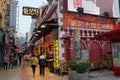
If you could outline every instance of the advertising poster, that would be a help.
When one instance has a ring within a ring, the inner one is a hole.
[[[119,67],[120,67],[120,43],[112,43],[112,49],[113,61],[114,66]]]
[[[119,8],[119,4],[118,0],[67,0],[68,5],[67,8],[68,6],[68,11],[77,12],[77,8],[80,7],[84,8],[84,13],[92,14],[97,15],[103,15],[104,12],[108,12],[110,16],[110,17],[114,17],[119,18],[120,16]]]

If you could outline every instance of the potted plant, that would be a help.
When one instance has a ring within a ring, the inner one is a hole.
[[[88,78],[88,74],[89,64],[84,62],[74,61],[70,61],[72,62],[69,62],[70,71],[69,69],[70,73],[69,71],[69,80],[80,80],[78,79],[83,80],[87,80]]]
[[[69,68],[72,70],[76,70],[77,62],[75,61],[70,61],[69,64]]]
[[[88,72],[89,66],[89,64],[84,62],[78,62],[76,66],[76,71],[79,73],[83,73]]]
[[[75,61],[70,61],[69,64],[69,80],[74,80],[77,73],[76,70],[77,62]]]

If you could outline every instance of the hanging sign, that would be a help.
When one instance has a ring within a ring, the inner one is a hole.
[[[23,15],[25,15],[32,16],[33,18],[33,16],[38,17],[40,12],[39,9],[39,8],[26,7],[23,7]]]

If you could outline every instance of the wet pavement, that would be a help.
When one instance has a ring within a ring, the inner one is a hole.
[[[0,68],[0,80],[68,80],[68,75],[64,75],[64,76],[49,72],[49,70],[47,67],[45,70],[45,75],[44,76],[40,76],[39,73],[39,69],[37,66],[35,77],[33,77],[31,67],[30,66],[20,67],[22,66],[17,66],[12,69],[5,70],[2,68]],[[90,74],[89,80],[120,80],[120,77],[118,77],[114,76],[114,75],[113,71],[107,70],[102,71],[104,72],[95,71],[90,73],[89,76]]]
[[[37,66],[35,77],[33,77],[31,67],[30,66],[20,67],[22,66],[18,66],[16,67],[15,67],[12,69],[5,70],[1,68],[0,71],[0,80],[68,80],[68,75],[65,75],[63,76],[49,72],[48,68],[46,68],[45,73],[45,75],[44,76],[40,76],[39,73],[39,69]]]

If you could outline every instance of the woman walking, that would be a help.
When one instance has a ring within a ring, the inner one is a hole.
[[[12,53],[9,58],[9,68],[13,69],[14,61],[14,53]]]
[[[36,54],[33,54],[31,59],[30,60],[32,70],[33,74],[33,77],[35,77],[35,73],[37,64],[38,64],[38,60],[36,56],[34,55]]]
[[[9,58],[7,54],[5,54],[4,57],[4,69],[7,70]]]

